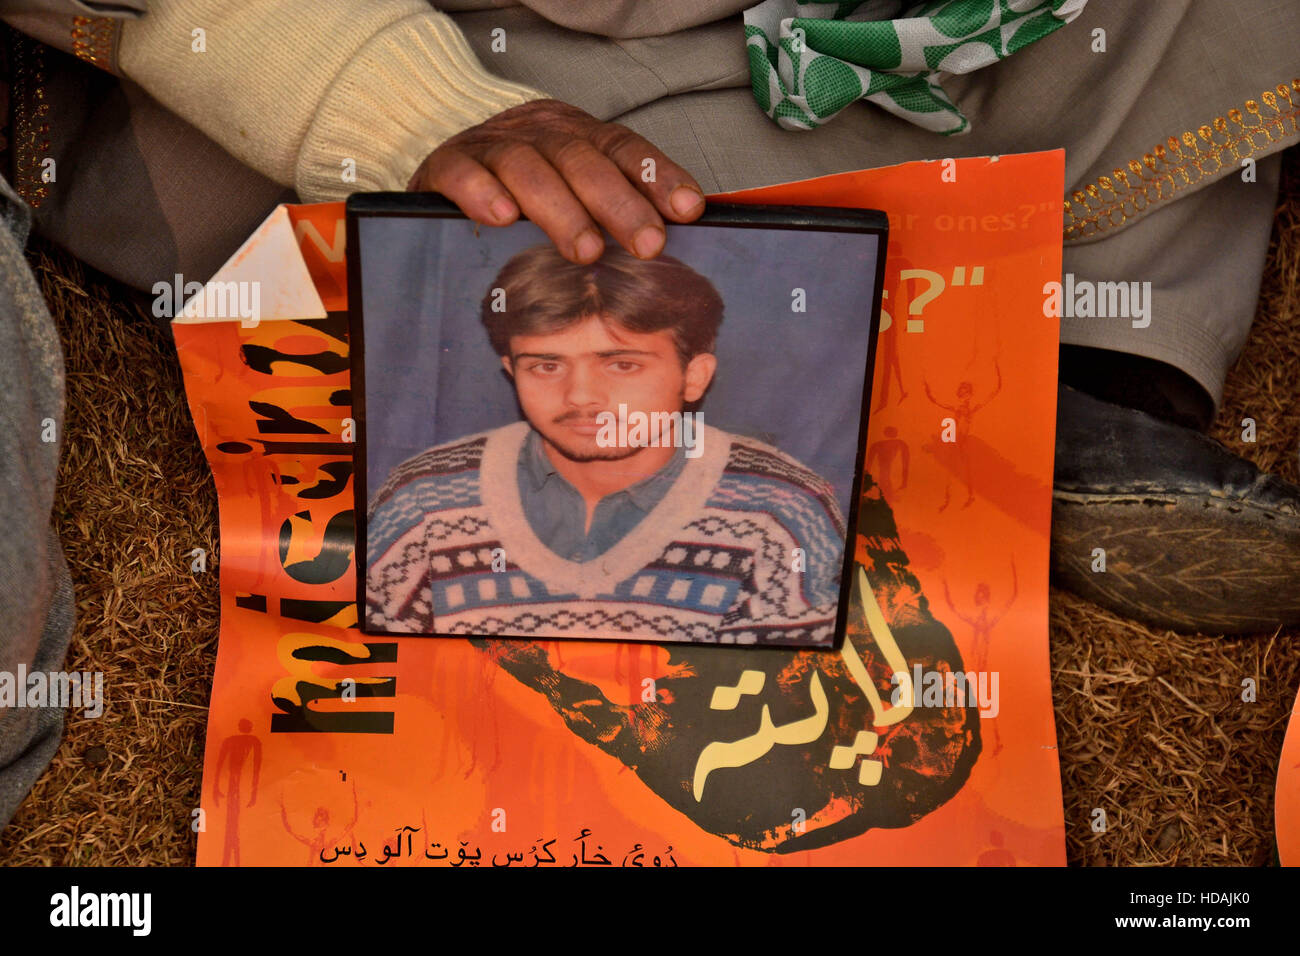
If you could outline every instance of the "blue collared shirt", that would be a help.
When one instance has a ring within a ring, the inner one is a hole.
[[[595,508],[589,532],[584,533],[586,522],[586,504],[581,495],[555,468],[545,454],[541,436],[531,429],[520,452],[517,473],[523,511],[533,531],[545,546],[562,558],[576,562],[591,561],[622,540],[664,497],[680,475],[686,461],[683,447],[676,448],[672,457],[659,471],[618,492],[603,497]]]

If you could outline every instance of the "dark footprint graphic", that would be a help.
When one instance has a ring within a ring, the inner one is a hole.
[[[872,829],[906,827],[946,802],[964,784],[980,751],[979,714],[976,706],[924,706],[911,691],[912,669],[955,672],[964,669],[949,631],[934,618],[903,553],[891,510],[868,475],[859,511],[857,564],[846,638],[841,651],[806,651],[667,644],[670,673],[656,682],[657,701],[623,707],[608,700],[598,687],[557,670],[541,642],[476,639],[470,641],[523,684],[545,696],[575,734],[625,763],[656,793],[703,828],[741,847],[783,853],[822,847]]]

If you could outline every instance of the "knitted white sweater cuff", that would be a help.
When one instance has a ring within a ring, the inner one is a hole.
[[[302,143],[294,181],[300,196],[311,201],[341,197],[359,190],[403,190],[423,159],[444,140],[512,106],[551,96],[547,93],[495,77],[484,70],[455,24],[443,15],[420,13],[393,23],[357,51],[327,91]],[[354,168],[355,183],[345,182],[344,173]]]
[[[119,58],[123,73],[246,164],[282,184],[295,187],[304,201],[337,200],[357,190],[403,189],[423,158],[445,139],[512,106],[549,97],[547,93],[498,78],[485,71],[453,21],[421,0],[152,0],[147,16],[124,23]]]

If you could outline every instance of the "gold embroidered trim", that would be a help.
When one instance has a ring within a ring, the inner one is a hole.
[[[1245,102],[1246,117],[1236,108],[1195,131],[1184,131],[1181,140],[1173,135],[1137,160],[1129,160],[1126,169],[1116,168],[1110,176],[1100,176],[1096,182],[1074,192],[1064,201],[1064,239],[1068,241],[1092,237],[1108,229],[1119,227],[1155,204],[1172,198],[1178,193],[1229,168],[1239,168],[1241,161],[1300,133],[1300,78],[1295,78],[1288,87],[1285,83],[1260,95],[1263,105],[1252,99]]]
[[[43,161],[48,154],[50,146],[48,117],[49,107],[46,97],[43,45],[14,30],[14,47],[11,108],[13,118],[14,188],[27,203],[35,209],[48,196],[49,188],[43,178],[44,168]]]
[[[100,17],[73,16],[72,42],[72,52],[79,58],[107,71],[113,72],[113,60],[114,46],[118,21],[112,18]]]

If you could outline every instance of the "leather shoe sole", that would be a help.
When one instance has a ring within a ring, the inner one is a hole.
[[[1267,474],[1200,433],[1060,386],[1051,548],[1053,577],[1058,584],[1095,603],[1154,627],[1213,634],[1254,633],[1300,623],[1300,487]]]

